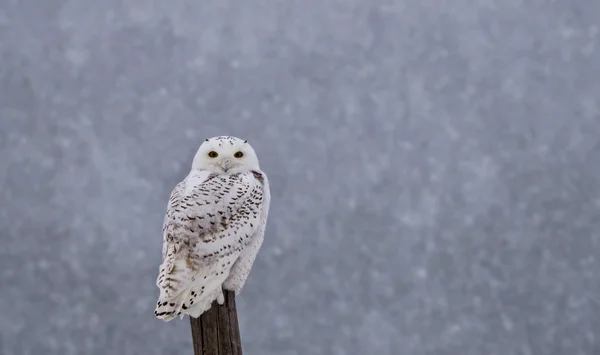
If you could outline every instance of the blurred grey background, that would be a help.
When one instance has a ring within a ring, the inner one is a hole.
[[[254,146],[271,181],[273,199],[265,242],[238,302],[244,354],[589,355],[600,354],[600,2],[596,0],[428,0],[424,1],[224,0],[43,0],[0,1],[0,354],[192,354],[188,319],[165,323],[153,317],[161,242],[161,226],[169,192],[188,172],[195,150],[205,138],[220,134],[241,136]]]

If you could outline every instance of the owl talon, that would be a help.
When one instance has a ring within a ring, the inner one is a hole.
[[[217,302],[219,305],[223,305],[224,303],[224,296],[222,291],[222,289],[217,297]]]

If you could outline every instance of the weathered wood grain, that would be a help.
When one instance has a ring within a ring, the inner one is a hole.
[[[190,317],[193,345],[195,355],[242,355],[241,341],[240,336],[237,318],[237,311],[235,303],[235,294],[230,291],[224,291],[225,303],[221,306],[214,302],[210,309],[198,318],[194,318]]]

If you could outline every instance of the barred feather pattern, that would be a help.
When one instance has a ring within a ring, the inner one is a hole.
[[[211,173],[205,170],[194,170],[172,191],[163,225],[163,239],[162,262],[156,283],[160,290],[160,294],[155,311],[157,317],[166,321],[187,314],[196,318],[209,308],[214,299],[222,303],[222,288],[230,289],[238,294],[243,286],[263,240],[270,198],[267,176],[260,171],[252,171],[234,174],[223,174]]]

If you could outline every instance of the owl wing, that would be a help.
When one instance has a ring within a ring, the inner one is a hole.
[[[263,195],[262,202],[262,209],[259,228],[257,228],[248,244],[244,248],[231,269],[228,277],[223,284],[223,289],[234,291],[236,295],[239,294],[246,281],[259,250],[262,245],[269,211],[270,197],[269,183],[266,174],[263,174],[257,178],[261,178]]]
[[[184,181],[177,185],[171,194],[163,226],[163,260],[157,282],[160,292],[155,314],[158,318],[169,320],[184,312],[197,318],[221,293],[221,285],[228,275],[231,268],[260,225],[264,193],[261,173],[251,172],[229,175],[210,174],[202,171],[191,173]]]

